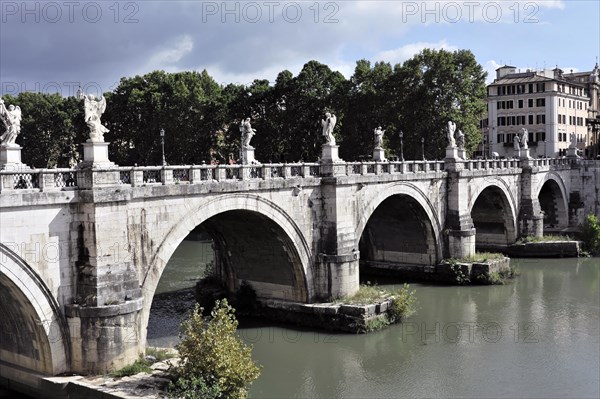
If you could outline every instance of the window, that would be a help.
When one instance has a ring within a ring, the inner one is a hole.
[[[528,107],[530,107],[530,108],[534,106],[533,103],[534,105],[534,100],[532,99],[528,99]]]
[[[523,100],[521,99],[522,100],[518,100],[518,108],[523,108]]]
[[[539,107],[545,106],[545,98],[540,98],[536,99],[536,106]]]
[[[534,124],[534,115],[529,115],[528,118],[528,122],[530,125]]]
[[[499,101],[497,103],[497,109],[501,109],[501,103],[503,102]]]
[[[504,134],[498,134],[497,139],[497,143],[503,143],[504,141]]]
[[[531,82],[528,86],[528,91],[529,93],[533,93],[533,85]]]
[[[545,83],[537,83],[536,86],[536,91],[539,92],[544,92],[545,90]]]
[[[536,115],[536,123],[539,124],[544,124],[545,122],[545,115],[543,114],[539,115]]]

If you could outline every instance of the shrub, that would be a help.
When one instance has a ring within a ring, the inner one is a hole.
[[[235,334],[238,324],[234,314],[234,309],[224,299],[216,302],[210,316],[206,320],[202,315],[202,310],[197,304],[189,319],[183,321],[181,325],[181,342],[177,346],[181,359],[180,363],[174,370],[174,377],[182,382],[172,384],[172,390],[174,394],[194,399],[194,392],[217,392],[224,398],[238,399],[247,397],[247,386],[260,375],[260,367],[251,359],[251,348],[245,345]]]
[[[415,290],[409,290],[409,285],[405,283],[403,287],[395,291],[391,292],[393,298],[389,308],[388,309],[388,315],[392,323],[399,322],[402,318],[407,317],[414,313],[414,305],[416,301]]]
[[[111,372],[111,376],[115,378],[120,378],[133,375],[144,372],[147,373],[153,372],[150,366],[153,363],[141,358],[133,363],[122,368],[112,373]]]
[[[582,234],[585,246],[587,251],[594,255],[600,255],[600,223],[598,219],[595,215],[591,214],[585,218],[582,228]]]

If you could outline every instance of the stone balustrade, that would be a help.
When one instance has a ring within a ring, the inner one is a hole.
[[[321,165],[317,163],[279,163],[277,164],[222,165],[187,165],[117,167],[105,170],[99,169],[92,170],[98,177],[104,172],[114,173],[118,171],[119,176],[116,184],[135,186],[149,185],[200,184],[204,182],[238,181],[259,179],[264,180],[298,178],[312,178],[321,176]],[[83,172],[77,168],[69,169],[24,169],[13,171],[0,171],[0,192],[19,190],[44,191],[78,189],[78,174]],[[358,175],[412,174],[445,171],[445,161],[432,160],[434,161],[342,162],[341,175],[351,176]],[[473,171],[498,170],[520,168],[524,161],[517,159],[488,159],[486,160],[468,160],[462,161],[465,170]],[[530,166],[543,169],[559,169],[570,168],[574,162],[599,162],[578,160],[566,158],[540,158],[528,160]]]

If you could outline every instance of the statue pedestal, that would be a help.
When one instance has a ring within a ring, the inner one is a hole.
[[[580,158],[580,156],[578,154],[578,149],[573,147],[569,147],[567,150],[567,155],[565,155],[569,158]]]
[[[108,142],[87,142],[82,144],[84,152],[83,160],[80,165],[80,167],[105,168],[111,168],[117,166],[109,160],[108,155]]]
[[[513,149],[513,157],[519,159],[521,158],[521,149]]]
[[[322,155],[321,160],[324,162],[334,163],[338,162],[342,162],[344,161],[340,159],[338,155],[339,146],[335,145],[324,144],[322,148]]]
[[[254,147],[242,147],[242,154],[241,158],[242,164],[252,164],[259,163],[255,158],[254,151],[255,151]]]
[[[521,149],[520,152],[520,159],[532,159],[530,155],[530,149],[528,148],[524,149]]]
[[[459,159],[458,148],[456,147],[447,147],[446,150],[446,159]]]
[[[18,146],[10,147],[4,146],[0,146],[0,170],[13,171],[25,169],[29,169],[29,167],[21,162],[21,151],[22,147]]]
[[[322,152],[320,172],[322,176],[330,176],[345,175],[345,170],[346,166],[343,160],[339,158],[338,153],[339,146],[335,145],[324,144],[322,148]]]
[[[375,148],[373,152],[373,160],[377,162],[386,162],[387,160],[385,157],[385,150],[381,148]]]
[[[466,154],[466,150],[464,149],[460,149],[460,148],[457,150],[458,158],[465,160],[467,159]]]

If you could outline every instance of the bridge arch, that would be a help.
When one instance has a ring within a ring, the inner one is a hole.
[[[537,195],[541,209],[544,213],[544,228],[549,227],[559,228],[568,226],[568,203],[567,190],[563,178],[557,173],[550,171],[544,175],[544,178],[540,180],[537,190]]]
[[[508,183],[503,180],[498,178],[488,179],[488,184],[477,186],[477,190],[470,196],[469,211],[474,225],[476,229],[476,248],[481,249],[496,249],[504,247],[515,242],[517,238],[517,221],[518,209],[516,200],[509,188]]]
[[[257,251],[278,251],[274,256],[286,256],[288,260],[287,268],[290,264],[292,269],[287,271],[287,276],[292,283],[291,287],[283,287],[277,284],[259,283],[257,288],[256,282],[236,275],[240,280],[250,280],[259,297],[268,297],[267,290],[273,290],[276,294],[270,296],[280,299],[286,299],[301,302],[310,302],[314,296],[314,289],[311,250],[304,235],[294,220],[281,208],[269,200],[256,195],[240,194],[226,194],[208,201],[194,198],[187,200],[187,211],[177,220],[172,223],[170,228],[157,246],[156,252],[151,259],[141,282],[144,299],[143,327],[142,331],[145,336],[153,296],[161,276],[169,260],[181,242],[199,225],[208,226],[216,246],[237,228],[251,228],[250,233],[246,235],[252,241],[246,242],[246,246],[258,245]],[[235,257],[237,248],[230,244],[225,252]],[[237,232],[237,237],[233,237],[231,241],[237,243],[242,232]],[[275,268],[267,270],[263,267],[262,278],[268,270],[276,272]],[[245,266],[247,271],[252,265],[246,262]],[[244,218],[244,226],[237,222]],[[268,237],[256,236],[262,233]],[[246,251],[247,256],[252,255]]]
[[[364,253],[365,249],[369,251],[378,251],[380,260],[386,258],[385,251],[389,252],[386,261],[397,263],[431,265],[440,261],[442,257],[441,223],[438,213],[429,198],[420,188],[413,184],[402,182],[378,191],[374,196],[368,199],[366,205],[359,213],[359,217],[355,232],[356,248],[361,248],[361,262],[377,261],[371,253]],[[420,253],[408,253],[402,250],[402,244],[397,241],[399,231],[394,231],[394,224],[389,224],[387,219],[393,211],[398,221],[417,228],[417,234],[421,233],[424,237],[413,238],[412,248],[419,247]],[[401,209],[407,209],[411,212],[397,212]],[[374,245],[375,241],[379,241],[379,245]],[[381,229],[390,230],[385,232]],[[400,221],[399,216],[404,219]]]
[[[50,375],[56,375],[68,371],[70,362],[70,338],[66,321],[63,316],[60,306],[46,285],[33,269],[20,257],[5,245],[0,243],[0,316],[3,326],[0,330],[0,354],[6,369],[6,373],[10,373],[10,365],[14,365],[20,370],[24,369],[35,374]],[[1,376],[11,379],[18,379],[23,376],[21,372],[14,375],[7,374]]]

